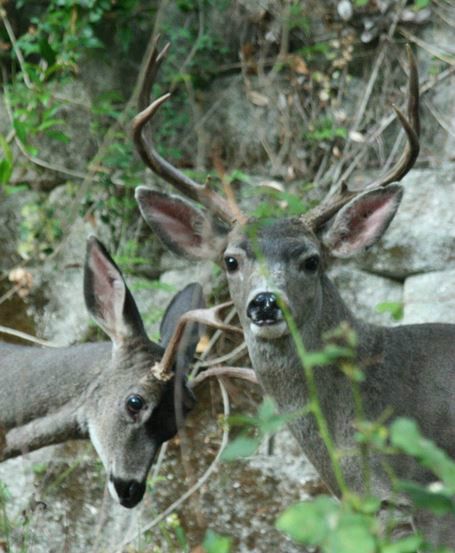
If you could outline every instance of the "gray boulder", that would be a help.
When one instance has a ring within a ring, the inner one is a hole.
[[[454,216],[455,196],[455,166],[448,165],[438,170],[414,170],[404,180],[405,193],[399,211],[381,241],[359,259],[359,265],[366,271],[394,278],[402,279],[414,274],[455,268],[455,220]]]

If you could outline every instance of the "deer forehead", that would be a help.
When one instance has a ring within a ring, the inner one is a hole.
[[[246,224],[237,226],[230,232],[226,254],[234,250],[239,250],[245,253],[248,258],[253,260],[259,258],[266,262],[287,262],[298,257],[303,254],[321,254],[321,244],[317,238],[298,217],[279,219],[250,220]]]

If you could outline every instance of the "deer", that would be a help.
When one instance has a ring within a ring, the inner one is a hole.
[[[199,284],[189,284],[173,297],[163,316],[160,327],[161,343],[155,343],[148,338],[138,308],[120,270],[102,243],[93,236],[88,239],[84,271],[84,297],[87,308],[96,323],[109,337],[110,341],[79,344],[61,348],[46,348],[0,343],[0,426],[5,436],[0,444],[0,462],[39,448],[73,439],[90,439],[104,466],[111,496],[124,507],[133,508],[143,499],[147,475],[161,445],[175,436],[182,421],[195,404],[195,397],[184,376],[192,362],[199,335],[200,324],[191,318],[191,312],[204,321],[202,289]]]
[[[406,144],[398,160],[386,173],[367,184],[360,190],[352,190],[343,182],[318,205],[300,216],[256,219],[241,212],[239,207],[216,192],[209,185],[196,182],[159,155],[154,146],[149,123],[160,107],[171,96],[167,93],[148,104],[153,81],[169,45],[159,52],[156,45],[150,56],[139,102],[139,112],[132,122],[132,136],[138,153],[146,165],[179,192],[179,197],[141,185],[135,192],[141,215],[166,247],[176,254],[195,260],[212,260],[224,267],[230,295],[240,320],[252,365],[263,391],[274,399],[280,412],[299,414],[289,422],[290,430],[330,491],[336,496],[342,496],[342,488],[312,412],[302,415],[310,398],[309,386],[289,323],[291,318],[307,353],[319,351],[324,347],[324,336],[346,322],[357,336],[356,363],[365,375],[360,386],[366,420],[375,421],[389,411],[392,418],[406,416],[416,420],[424,434],[455,459],[455,324],[420,324],[391,327],[374,325],[360,319],[348,307],[326,273],[330,258],[350,258],[370,248],[384,234],[398,209],[404,190],[400,182],[413,166],[419,153],[419,83],[415,59],[408,45],[409,72],[406,114],[393,105],[395,113],[406,135]],[[336,362],[314,368],[314,382],[329,434],[338,452],[355,448],[355,410],[351,382]],[[455,525],[454,520],[438,519],[419,511],[414,516],[414,524],[438,544],[455,544]],[[372,453],[369,459],[372,475],[371,489],[386,505],[394,502],[405,511],[407,498],[397,498],[379,456]],[[359,455],[340,458],[341,471],[350,490],[361,494],[367,487]],[[388,460],[395,474],[426,484],[435,478],[411,459],[393,456]]]

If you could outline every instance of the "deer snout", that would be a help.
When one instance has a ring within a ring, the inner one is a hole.
[[[283,315],[278,303],[277,296],[271,292],[260,292],[250,302],[247,307],[247,316],[258,326],[274,324],[283,320]]]
[[[115,489],[119,501],[121,505],[127,508],[133,508],[141,501],[144,495],[146,487],[144,482],[139,482],[135,480],[124,480],[119,478],[115,478],[111,476],[110,479]]]

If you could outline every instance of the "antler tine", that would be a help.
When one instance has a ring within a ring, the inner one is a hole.
[[[168,44],[158,53],[155,43],[150,56],[139,96],[139,112],[133,120],[132,125],[132,135],[137,150],[144,163],[155,173],[176,188],[179,192],[193,200],[202,204],[214,215],[231,224],[236,218],[235,213],[225,199],[205,185],[199,184],[180,171],[160,156],[153,146],[150,137],[146,139],[143,132],[144,128],[151,120],[163,103],[170,97],[170,93],[165,94],[148,105],[152,86],[160,66],[167,52],[170,45]]]
[[[383,187],[392,182],[400,181],[408,172],[413,166],[418,156],[420,148],[419,140],[420,132],[419,103],[419,87],[418,72],[415,58],[409,43],[406,47],[408,56],[409,70],[407,113],[407,119],[399,109],[394,105],[392,106],[407,136],[407,142],[404,151],[394,166],[384,175],[377,180],[369,184],[367,188]]]
[[[138,105],[139,111],[142,111],[149,105],[152,87],[155,81],[160,66],[170,47],[170,42],[166,43],[162,50],[158,51],[157,46],[159,39],[159,34],[154,40],[152,48],[145,70],[143,80],[138,99]]]
[[[420,147],[419,142],[420,129],[419,110],[419,86],[417,65],[411,47],[407,44],[407,51],[409,66],[407,117],[394,105],[392,106],[406,134],[407,142],[404,151],[394,166],[384,175],[370,183],[362,191],[349,191],[343,181],[338,192],[323,202],[309,213],[302,216],[302,219],[314,232],[323,225],[336,213],[353,198],[364,190],[384,187],[388,184],[399,181],[404,177],[413,166],[418,156]]]
[[[242,334],[242,330],[238,327],[224,323],[220,318],[220,314],[223,309],[232,305],[232,302],[227,302],[210,308],[192,310],[185,313],[181,316],[177,325],[160,362],[156,363],[151,370],[153,376],[159,380],[166,381],[172,379],[172,365],[180,342],[187,324],[190,322],[197,322],[218,329]]]
[[[194,388],[201,384],[206,379],[212,377],[225,377],[236,378],[248,381],[254,384],[259,384],[254,370],[248,367],[217,366],[205,370],[201,372],[190,381],[190,387]]]

